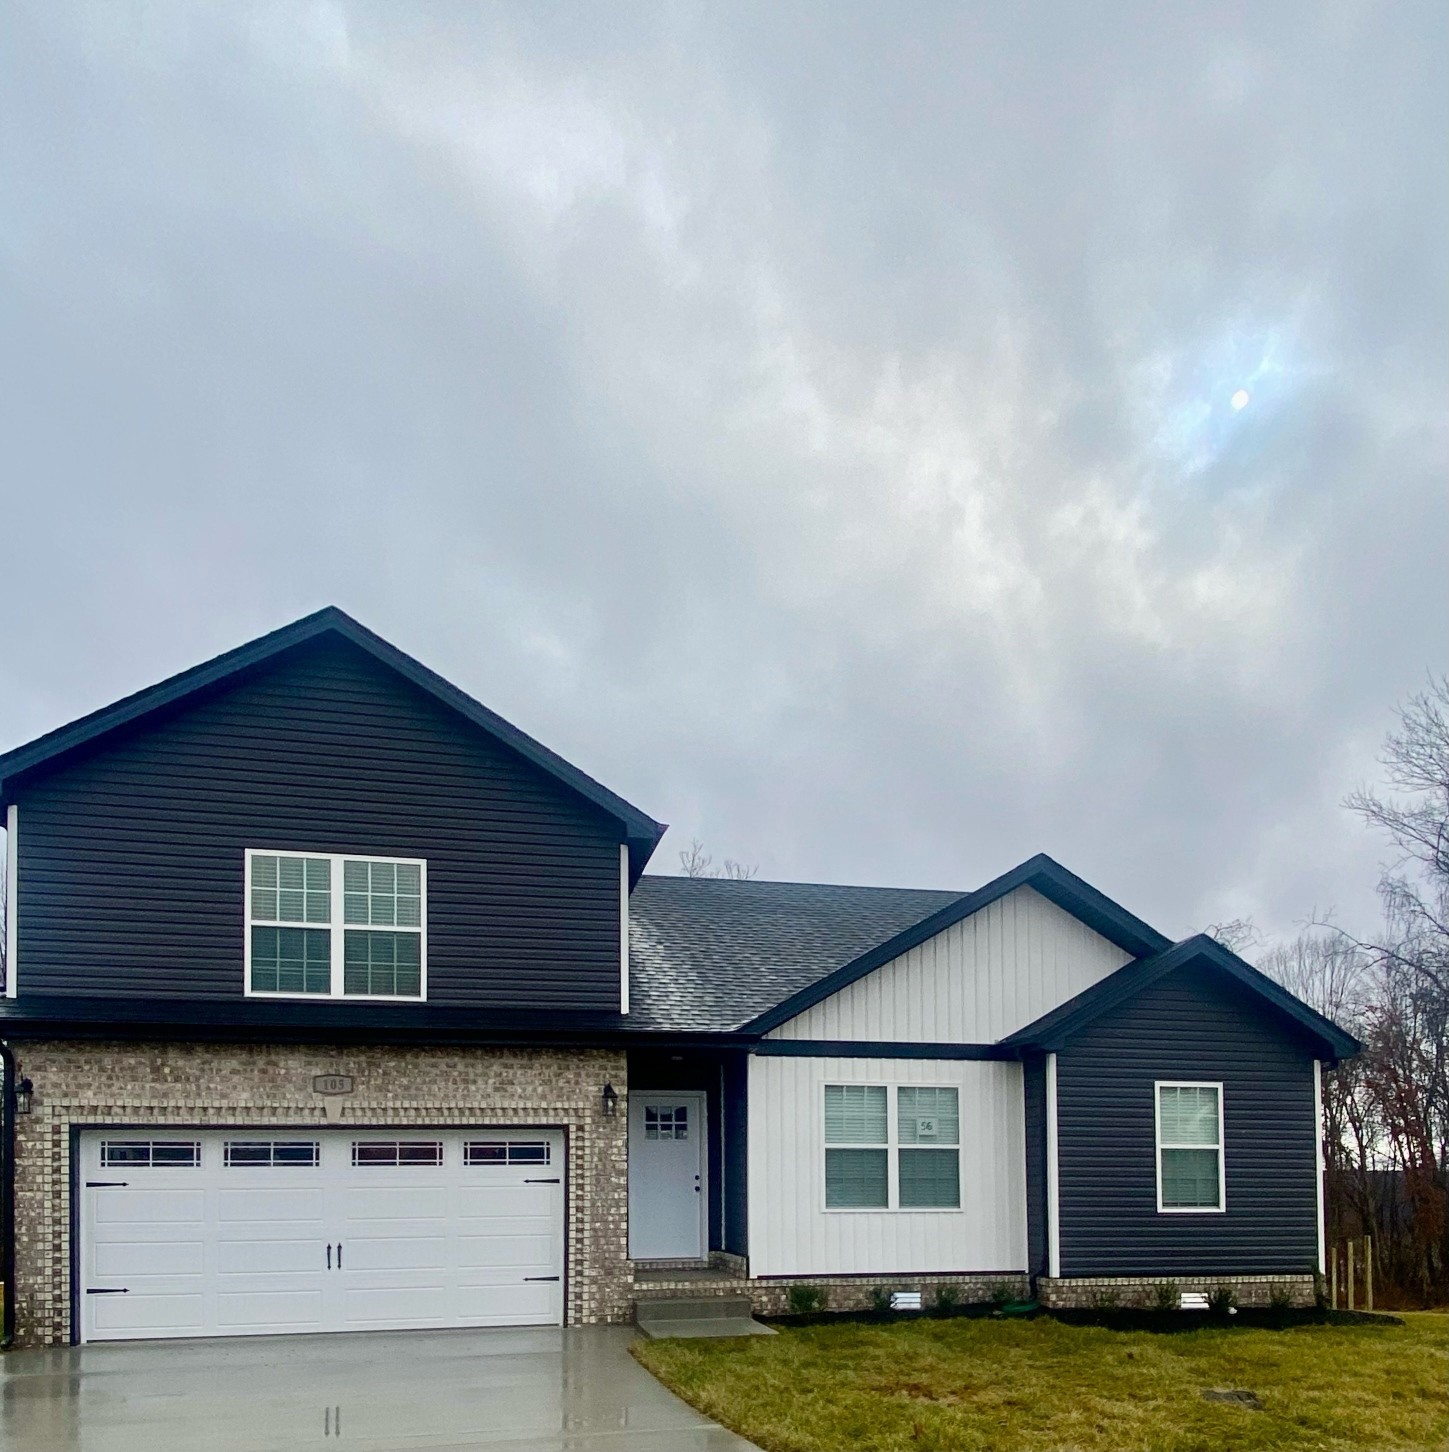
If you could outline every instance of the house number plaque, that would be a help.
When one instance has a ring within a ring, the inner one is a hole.
[[[323,1095],[346,1095],[354,1092],[354,1079],[350,1074],[320,1074],[313,1077],[312,1083],[314,1092]]]

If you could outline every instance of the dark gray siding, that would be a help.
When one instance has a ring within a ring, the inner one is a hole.
[[[1211,969],[1183,969],[1154,985],[1073,1040],[1058,1057],[1058,1134],[1062,1275],[1287,1273],[1311,1271],[1316,1261],[1316,1141],[1312,1054],[1290,1023]],[[1224,1085],[1226,1214],[1160,1214],[1156,1207],[1154,1089],[1155,1079],[1222,1080]]]
[[[1043,1054],[1033,1053],[1026,1057],[1023,1064],[1026,1163],[1025,1180],[1027,1205],[1028,1265],[1031,1274],[1046,1274],[1048,1269],[1047,1218],[1047,1175],[1045,1061]]]
[[[748,1125],[747,1106],[748,1060],[744,1054],[724,1056],[723,1104],[725,1188],[723,1250],[741,1256],[748,1255],[747,1205],[748,1201]]]
[[[618,824],[358,649],[334,638],[304,644],[228,688],[21,787],[19,799],[19,972],[21,994],[226,998],[243,993],[243,850],[248,847],[420,857],[428,862],[428,998],[435,1005],[617,1011],[619,988],[619,841]]]

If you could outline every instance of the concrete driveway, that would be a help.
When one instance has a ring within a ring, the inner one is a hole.
[[[0,1358],[0,1448],[28,1452],[289,1452],[312,1448],[382,1452],[405,1449],[485,1449],[494,1452],[753,1452],[751,1444],[710,1422],[664,1389],[627,1353],[632,1329],[603,1327],[302,1336],[183,1342],[120,1343],[50,1351],[13,1351]]]

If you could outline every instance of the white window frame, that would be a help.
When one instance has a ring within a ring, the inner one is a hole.
[[[963,1146],[961,1142],[962,1085],[950,1083],[881,1083],[876,1081],[829,1079],[820,1081],[817,1122],[820,1136],[819,1177],[820,1202],[823,1213],[853,1215],[950,1215],[965,1213]],[[838,1143],[825,1140],[825,1108],[826,1090],[832,1087],[865,1087],[886,1089],[887,1137],[883,1143]],[[831,1206],[827,1204],[827,1151],[842,1150],[885,1150],[887,1154],[887,1203],[883,1206]],[[899,1202],[899,1151],[903,1149],[951,1149],[957,1153],[957,1206],[901,1206]],[[952,1145],[902,1144],[899,1137],[898,1091],[902,1089],[951,1089],[957,1096],[957,1141]]]
[[[244,993],[249,998],[318,1002],[335,1001],[417,1004],[428,1001],[428,888],[426,859],[417,858],[260,847],[244,849],[243,957]],[[370,931],[365,925],[346,924],[343,885],[344,864],[348,862],[387,863],[417,866],[420,877],[420,927],[416,929],[377,925],[375,931],[416,931],[419,937],[420,979],[418,995],[349,994],[345,992],[345,933],[348,929]],[[253,989],[252,983],[252,927],[267,926],[326,928],[330,931],[330,984],[328,994]],[[327,923],[274,923],[252,919],[253,860],[257,857],[328,860],[330,917]]]
[[[1157,1211],[1161,1214],[1187,1215],[1226,1214],[1225,1141],[1225,1097],[1223,1081],[1153,1080],[1156,1189]],[[1168,1206],[1163,1203],[1162,1168],[1162,1154],[1165,1149],[1186,1149],[1203,1150],[1215,1147],[1218,1158],[1218,1204],[1214,1206]],[[1163,1143],[1160,1108],[1161,1104],[1160,1091],[1164,1088],[1210,1088],[1217,1092],[1217,1145]]]

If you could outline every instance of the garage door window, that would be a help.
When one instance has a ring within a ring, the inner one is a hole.
[[[201,1165],[201,1145],[196,1141],[156,1140],[129,1140],[125,1141],[104,1141],[101,1146],[101,1164],[106,1167],[195,1168]]]
[[[250,1141],[227,1141],[224,1146],[224,1165],[229,1168],[238,1168],[264,1166],[289,1167],[317,1167],[320,1161],[320,1145],[315,1141]]]
[[[443,1161],[441,1141],[354,1141],[352,1147],[352,1163],[356,1166],[440,1166]]]
[[[250,996],[367,998],[393,1000],[426,999],[426,863],[420,859],[392,859],[247,850],[245,857],[245,891],[248,915],[245,955],[245,991]]]
[[[473,1141],[464,1144],[464,1164],[469,1165],[518,1165],[547,1166],[550,1162],[550,1144],[545,1141]]]

